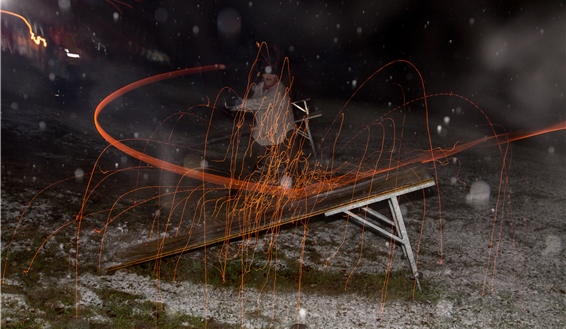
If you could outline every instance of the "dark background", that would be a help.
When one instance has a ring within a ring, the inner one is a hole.
[[[21,13],[29,19],[40,22],[46,28],[61,24],[76,37],[81,48],[92,57],[103,57],[109,61],[138,61],[149,69],[147,74],[194,66],[221,63],[228,65],[221,83],[242,90],[247,82],[247,73],[258,51],[257,42],[266,41],[270,47],[272,58],[289,58],[295,98],[348,98],[363,81],[384,65],[395,60],[409,60],[422,74],[428,94],[439,92],[457,93],[476,103],[495,121],[513,129],[537,129],[564,119],[565,36],[564,1],[464,1],[453,3],[442,1],[247,1],[213,1],[171,0],[157,1],[52,0],[46,1],[5,2],[4,8]],[[379,105],[402,102],[402,88],[407,100],[422,96],[422,87],[416,71],[408,64],[398,63],[379,73],[356,94],[356,98]],[[154,49],[170,57],[168,62],[151,60],[138,55],[146,49]],[[104,45],[105,52],[95,49],[96,44]],[[443,101],[444,106],[451,107],[450,102]]]

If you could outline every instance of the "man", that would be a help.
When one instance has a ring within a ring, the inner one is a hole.
[[[262,75],[262,81],[254,87],[252,96],[244,99],[236,99],[234,105],[228,107],[233,111],[251,111],[254,115],[254,122],[252,130],[252,147],[247,150],[244,162],[245,169],[251,172],[257,169],[268,170],[287,171],[295,155],[294,140],[294,118],[287,89],[271,66],[266,66]]]

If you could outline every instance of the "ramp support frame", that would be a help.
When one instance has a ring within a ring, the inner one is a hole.
[[[401,246],[404,255],[408,260],[412,273],[412,277],[415,281],[420,292],[422,292],[421,286],[419,280],[420,275],[415,259],[398,200],[398,197],[408,193],[424,189],[435,185],[433,181],[426,181],[421,184],[393,191],[384,195],[380,195],[366,200],[359,201],[325,212],[325,216],[329,216],[340,213],[343,213],[356,220],[362,224],[375,230],[394,241]],[[371,204],[382,202],[387,201],[392,215],[391,219],[370,208]],[[364,211],[362,212],[352,212],[356,209]],[[387,224],[379,226],[380,222]],[[390,230],[386,230],[389,226]]]

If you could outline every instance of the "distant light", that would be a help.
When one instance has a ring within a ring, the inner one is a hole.
[[[62,10],[66,10],[70,8],[71,7],[71,3],[70,0],[58,0],[58,4],[59,6]]]
[[[84,172],[81,168],[77,168],[74,173],[76,182],[82,182],[84,176]]]
[[[154,14],[155,19],[159,22],[161,23],[165,23],[167,21],[168,15],[167,11],[163,8],[157,8]]]
[[[69,52],[69,50],[65,48],[66,49],[64,49],[68,57],[73,58],[80,58],[80,55],[78,54],[73,53]]]
[[[489,205],[491,192],[490,186],[487,182],[479,180],[472,183],[469,193],[465,197],[466,203],[475,206],[481,206],[481,207]]]
[[[35,36],[35,35],[31,26],[27,19],[20,15],[9,11],[0,9],[0,12],[6,14],[11,15],[20,19],[26,24],[29,30],[30,37],[33,42],[38,45],[43,45],[43,47],[47,47],[47,43],[45,39],[39,36]],[[70,1],[69,4],[70,6]]]
[[[469,23],[472,27],[474,25],[475,21],[475,19],[474,18],[470,18],[469,21]]]
[[[217,25],[219,33],[225,37],[230,37],[239,34],[241,29],[241,17],[237,10],[230,8],[226,8],[221,10],[218,14],[217,19]]]

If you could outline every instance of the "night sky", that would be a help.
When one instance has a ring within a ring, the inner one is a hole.
[[[155,1],[54,0],[20,8],[28,16],[46,25],[63,24],[82,36],[83,48],[95,49],[88,44],[91,35],[96,34],[96,42],[107,45],[107,60],[129,60],[135,57],[131,53],[142,47],[160,50],[172,60],[161,67],[161,71],[223,62],[227,66],[225,83],[238,86],[246,81],[235,77],[245,75],[258,50],[256,43],[264,41],[270,45],[273,57],[289,57],[291,74],[294,78],[294,92],[300,97],[337,97],[348,98],[361,83],[382,66],[394,60],[408,60],[420,70],[426,83],[427,92],[453,92],[471,99],[499,120],[521,127],[515,120],[538,116],[552,123],[564,118],[565,62],[565,1],[464,1],[453,4],[445,1],[245,1],[211,1],[173,0]],[[417,74],[408,64],[398,64],[380,73],[356,95],[361,100],[383,104],[399,100],[398,83],[408,90],[408,97],[418,97],[421,93]]]

